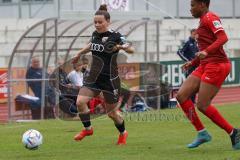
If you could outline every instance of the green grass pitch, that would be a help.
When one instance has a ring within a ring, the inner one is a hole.
[[[112,121],[106,117],[100,117],[92,121],[94,129],[94,135],[90,137],[86,137],[82,142],[75,142],[72,137],[81,130],[81,123],[77,121],[47,120],[31,123],[15,123],[0,125],[0,160],[240,160],[240,151],[234,151],[231,147],[230,139],[224,131],[216,126],[209,120],[200,113],[200,115],[206,127],[211,134],[213,138],[211,142],[203,145],[195,149],[189,149],[185,146],[194,139],[196,134],[193,128],[183,115],[181,109],[169,109],[165,110],[155,111],[130,114],[125,115],[126,121],[126,127],[129,133],[128,141],[126,146],[115,146],[117,139],[118,133],[114,126]],[[31,128],[39,130],[43,134],[44,142],[38,150],[31,151],[24,148],[21,142],[22,135],[26,130]],[[240,104],[235,104],[217,107],[219,110],[230,123],[237,127],[240,127]]]

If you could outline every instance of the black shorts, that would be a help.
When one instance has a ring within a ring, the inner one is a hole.
[[[90,77],[91,81],[86,80],[84,82],[83,86],[84,86],[96,92],[102,92],[105,100],[107,104],[113,104],[118,102],[120,93],[120,89],[121,85],[120,84],[120,80],[119,76],[113,77],[115,78],[110,78],[110,76],[100,74],[96,79],[97,80],[92,81],[94,79]],[[88,77],[84,78],[87,79],[88,79]]]

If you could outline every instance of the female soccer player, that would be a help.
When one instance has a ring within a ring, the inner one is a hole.
[[[198,66],[196,69],[187,79],[182,85],[176,97],[182,109],[185,113],[198,132],[197,138],[190,144],[187,146],[190,148],[194,148],[206,142],[211,141],[211,137],[200,120],[195,110],[193,102],[190,99],[191,96],[197,92],[198,92],[198,96],[197,107],[200,111],[210,119],[218,126],[226,131],[229,135],[231,139],[233,149],[240,149],[240,129],[236,129],[230,124],[226,121],[218,111],[211,103],[212,99],[214,98],[231,69],[231,65],[229,60],[226,55],[223,49],[223,45],[227,42],[228,39],[218,16],[209,10],[210,0],[191,0],[191,10],[192,16],[196,18],[200,18],[200,22],[197,31],[198,36],[197,40],[200,50],[197,54],[196,58],[190,62],[188,62],[183,65],[183,70],[187,70],[192,66]]]
[[[117,107],[119,95],[120,87],[120,80],[118,75],[117,60],[117,56],[118,52],[122,49],[128,53],[133,53],[134,51],[133,47],[127,44],[125,38],[118,32],[109,29],[108,27],[110,23],[110,15],[107,11],[107,5],[101,5],[99,9],[95,14],[94,18],[94,22],[96,30],[92,34],[91,40],[89,44],[79,51],[78,55],[73,59],[73,63],[76,63],[80,58],[82,54],[87,54],[90,50],[92,53],[92,61],[90,70],[88,74],[85,78],[85,82],[82,88],[80,89],[76,104],[77,104],[80,118],[83,124],[84,128],[81,132],[74,137],[75,140],[78,141],[82,140],[85,136],[89,136],[93,134],[93,129],[91,126],[90,116],[89,111],[86,104],[92,97],[96,97],[102,91],[105,100],[106,106],[106,110],[109,117],[113,120],[116,127],[120,133],[117,144],[119,145],[126,144],[126,140],[128,135],[127,131],[125,129],[124,121],[118,111]]]

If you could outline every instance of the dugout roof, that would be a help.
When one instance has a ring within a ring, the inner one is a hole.
[[[11,57],[10,57],[8,69],[11,70],[12,67],[24,67],[28,68],[30,61],[32,57],[37,56],[44,58],[44,66],[47,67],[50,65],[55,64],[57,56],[61,55],[66,60],[70,58],[74,53],[86,44],[89,39],[94,28],[93,22],[84,20],[60,20],[53,18],[42,21],[34,25],[25,32],[20,38],[13,50]],[[111,26],[114,30],[119,31],[127,37],[134,31],[139,27],[147,23],[148,19],[143,20],[120,20],[112,21]]]
[[[89,40],[92,32],[95,30],[94,25],[92,20],[67,20],[54,18],[50,18],[41,21],[29,28],[20,38],[16,44],[9,60],[8,71],[8,95],[9,115],[9,119],[11,119],[11,107],[14,102],[13,98],[20,94],[28,93],[26,83],[25,75],[28,68],[29,68],[32,57],[38,57],[41,61],[41,65],[44,70],[44,72],[52,68],[56,68],[60,57],[66,61],[76,54],[76,51],[83,47]],[[147,19],[133,20],[116,20],[111,22],[110,28],[120,32],[127,37],[130,38],[132,33],[141,27],[145,27],[140,34],[142,34],[145,50],[147,52],[147,24],[151,24],[156,28],[155,26],[159,24],[160,22],[156,20],[154,21]],[[20,91],[25,87],[26,89],[21,93]],[[158,47],[156,53],[159,53],[159,49]]]

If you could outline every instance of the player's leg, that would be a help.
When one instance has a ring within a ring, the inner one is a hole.
[[[176,97],[182,109],[195,128],[198,133],[197,137],[192,143],[188,144],[188,148],[193,148],[197,147],[202,144],[211,140],[211,137],[206,130],[204,126],[199,118],[194,106],[194,105],[190,97],[198,91],[200,83],[200,79],[199,77],[194,75],[190,75],[182,85],[179,91],[178,92],[177,97]]]
[[[231,137],[232,142],[233,144],[233,148],[238,149],[240,149],[240,130],[234,129],[233,126],[229,123],[227,121],[213,105],[211,105],[211,102],[218,92],[221,85],[228,74],[230,70],[230,66],[227,64],[218,64],[218,65],[214,67],[214,69],[209,70],[205,72],[204,76],[202,77],[202,81],[200,86],[197,104],[198,109],[210,119],[217,125],[221,128],[225,130]]]
[[[191,67],[189,71],[188,72],[187,71],[185,75],[186,77],[186,78],[191,75],[191,73],[197,68],[195,67]],[[195,102],[196,98],[196,94],[193,94],[191,97],[192,102],[195,104],[196,100]]]
[[[118,130],[120,134],[119,135],[119,136],[117,144],[120,145],[125,145],[126,143],[127,138],[128,134],[128,133],[125,128],[125,124],[124,120],[119,111],[116,107],[118,104],[106,104],[106,107],[108,112],[107,112],[109,117],[114,121],[115,126]]]
[[[119,111],[118,96],[119,95],[115,95],[112,93],[104,91],[103,93],[106,104],[106,110],[108,117],[112,119],[116,128],[117,128],[119,132],[119,136],[117,144],[120,145],[125,145],[127,139],[128,133],[125,128],[125,124],[124,120]]]
[[[119,112],[118,108],[119,109],[117,106],[119,106],[118,103],[115,103],[111,104],[107,103],[105,104],[106,106],[106,110],[107,114],[109,117],[110,118],[114,121],[115,124],[122,124],[123,122],[123,118]],[[119,132],[121,132],[125,131],[123,130],[121,131]]]
[[[91,127],[90,114],[87,104],[90,99],[100,93],[98,92],[100,91],[95,91],[86,87],[82,87],[80,90],[78,95],[76,104],[77,104],[79,116],[84,127],[84,129],[73,138],[77,141],[78,141],[82,140],[85,136],[89,136],[93,134],[93,128]]]
[[[121,111],[125,111],[127,109],[123,107],[125,107],[125,104],[127,104],[127,102],[130,96],[130,91],[128,89],[124,88],[121,87],[121,93],[122,101],[120,105],[120,109]]]
[[[204,127],[199,118],[198,117],[197,113],[196,113],[194,105],[190,98],[190,97],[198,91],[200,82],[200,78],[196,77],[197,76],[190,75],[184,82],[180,88],[177,94],[176,98],[182,109],[188,118],[194,126],[197,131],[200,131],[204,129]]]
[[[211,105],[211,102],[212,100],[218,92],[219,90],[219,88],[211,84],[203,82],[202,81],[200,87],[199,91],[197,105],[198,109],[214,122],[216,124],[223,129],[229,134],[232,132],[233,128],[221,115],[213,105]]]

